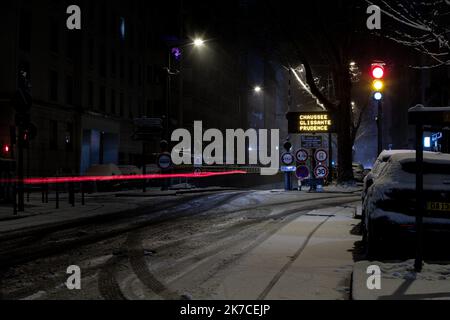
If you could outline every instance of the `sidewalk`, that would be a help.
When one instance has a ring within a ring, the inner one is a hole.
[[[0,240],[22,235],[28,233],[61,227],[69,227],[78,223],[80,224],[115,215],[125,214],[141,207],[144,205],[150,206],[162,197],[177,197],[184,194],[195,193],[215,192],[229,189],[216,187],[212,188],[166,191],[160,191],[160,189],[149,189],[146,193],[136,190],[111,193],[106,193],[86,194],[85,205],[81,206],[81,195],[77,193],[75,198],[76,203],[74,208],[68,202],[68,194],[60,194],[59,199],[59,209],[56,209],[56,203],[55,194],[49,194],[49,203],[42,203],[41,194],[30,194],[30,202],[25,201],[25,212],[20,212],[14,217],[12,205],[4,205],[0,206]]]
[[[354,208],[335,207],[312,211],[285,226],[243,258],[224,275],[221,284],[213,298],[228,300],[264,299],[273,300],[313,300],[317,299],[334,300],[349,299],[350,278],[353,264],[353,258],[351,250],[360,237],[352,235],[350,232],[357,221],[352,219]]]

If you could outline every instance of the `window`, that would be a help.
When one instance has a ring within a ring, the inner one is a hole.
[[[119,110],[120,108],[119,113],[122,118],[124,115],[124,94],[122,93],[120,93]]]
[[[67,123],[66,128],[65,141],[65,147],[66,151],[70,152],[73,151],[73,136],[74,138],[73,129],[73,124],[71,123]]]
[[[116,114],[116,94],[115,90],[111,90],[111,114]]]
[[[129,118],[132,119],[133,117],[133,99],[131,95],[129,98]]]
[[[58,148],[58,125],[57,121],[53,120],[50,120],[49,140],[50,144],[50,149],[53,150],[57,150]]]
[[[31,22],[32,17],[31,12],[25,9],[21,9],[20,13],[19,32],[19,48],[23,50],[23,51],[30,52],[31,50],[31,35],[32,29],[31,31],[32,20]]]
[[[100,98],[99,107],[101,111],[105,112],[106,110],[106,88],[103,86],[101,86],[100,89]]]
[[[88,42],[88,61],[89,67],[91,67],[92,68],[94,64],[94,41],[91,37]]]
[[[51,72],[50,70],[49,81],[49,97],[51,101],[58,101],[58,76],[57,72],[52,70]]]
[[[131,58],[129,61],[129,83],[132,84],[134,83],[134,62]]]
[[[116,55],[113,50],[111,53],[111,76],[113,79],[116,75]]]
[[[94,85],[92,81],[89,81],[88,86],[88,106],[90,109],[94,109]]]
[[[56,19],[51,19],[50,24],[50,48],[49,48],[51,52],[56,53],[60,52],[59,51],[59,27],[57,22]]]
[[[66,103],[69,105],[73,105],[73,80],[72,76],[66,76]]]
[[[106,68],[107,58],[106,49],[104,45],[102,45],[100,50],[99,53],[99,58],[100,72],[100,76],[105,77],[106,75]]]
[[[125,71],[124,70],[125,66],[124,65],[125,63],[124,58],[122,55],[120,58],[120,67],[119,65],[120,71],[119,70],[120,74],[120,78],[123,79],[124,79],[125,75]]]

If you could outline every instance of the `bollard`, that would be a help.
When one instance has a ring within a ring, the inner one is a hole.
[[[83,207],[85,204],[85,197],[84,184],[85,183],[81,182],[81,188],[82,202]]]
[[[17,202],[17,189],[16,184],[14,184],[13,189],[13,214],[15,217],[18,213]]]
[[[56,209],[59,209],[59,191],[58,184],[55,184],[56,196]]]

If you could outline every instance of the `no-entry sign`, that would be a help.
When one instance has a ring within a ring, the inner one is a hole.
[[[167,153],[162,153],[164,154],[160,154],[157,161],[157,164],[160,169],[165,170],[170,169],[172,165],[171,155]]]

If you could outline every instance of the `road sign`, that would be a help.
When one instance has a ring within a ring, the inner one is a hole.
[[[435,142],[442,138],[443,136],[442,132],[439,132],[432,135],[432,141]]]
[[[308,151],[304,149],[301,149],[297,151],[295,157],[296,155],[296,160],[299,162],[304,162],[308,160],[309,156],[309,155]]]
[[[314,174],[316,178],[320,179],[322,178],[326,178],[328,176],[329,172],[328,168],[327,167],[322,165],[318,165],[314,170]]]
[[[301,136],[301,144],[302,148],[309,149],[318,149],[323,147],[323,137],[321,136]]]
[[[296,175],[298,179],[302,180],[308,178],[310,175],[310,171],[308,167],[306,166],[298,166],[296,170]]]
[[[160,169],[165,170],[171,168],[172,164],[171,155],[168,153],[164,153],[160,154],[157,160],[157,164]]]
[[[286,116],[288,120],[288,132],[291,134],[302,134],[323,133],[336,132],[335,117],[332,113],[328,112],[289,112]]]
[[[194,170],[194,174],[198,175],[202,173],[202,169],[200,167],[196,167]]]
[[[290,153],[284,153],[281,157],[281,161],[284,165],[289,166],[291,166],[295,161],[294,156]]]
[[[294,172],[296,171],[296,167],[294,166],[282,166],[280,170],[282,171],[280,172]]]
[[[328,158],[328,154],[326,150],[320,149],[321,150],[317,150],[315,154],[315,159],[318,161],[316,162],[322,163],[326,162],[326,161]]]

